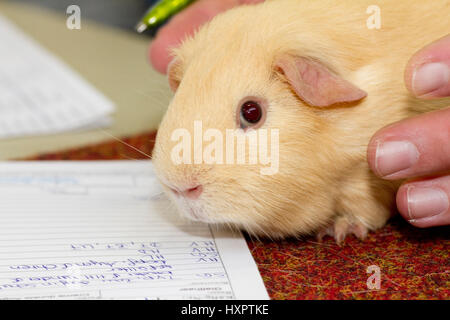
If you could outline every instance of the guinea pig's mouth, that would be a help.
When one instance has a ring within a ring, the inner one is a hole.
[[[172,188],[169,187],[168,184],[160,180],[162,186],[164,190],[170,201],[174,203],[176,207],[179,214],[185,218],[194,221],[206,223],[214,223],[215,221],[211,218],[207,212],[204,207],[204,203],[199,199],[190,199],[184,196],[179,193],[174,193]]]
[[[192,208],[191,207],[187,207],[188,211],[187,209],[188,215],[187,213],[188,218],[189,218],[195,221],[209,222],[209,220],[202,216],[202,215]]]
[[[189,200],[182,198],[177,197],[176,199],[175,197],[176,207],[177,205],[179,211],[182,215],[190,220],[207,223],[211,223],[213,222],[202,207],[193,203]]]

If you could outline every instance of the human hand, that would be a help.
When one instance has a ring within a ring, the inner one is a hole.
[[[445,109],[424,114],[397,122],[378,131],[372,138],[368,148],[368,159],[371,169],[379,176],[387,180],[402,179],[411,179],[402,184],[397,193],[397,206],[400,214],[412,224],[419,227],[450,225],[450,107]],[[419,98],[428,99],[450,97],[450,34],[418,51],[409,61],[405,71],[405,85],[411,93]]]
[[[169,48],[179,45],[182,40],[188,35],[193,34],[195,30],[218,14],[239,5],[263,2],[263,0],[198,0],[181,12],[172,18],[169,23],[160,29],[151,45],[149,54],[151,63],[156,70],[162,73],[166,73],[167,67],[171,60]]]

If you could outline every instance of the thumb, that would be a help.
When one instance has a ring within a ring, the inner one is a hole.
[[[405,82],[406,86],[411,93],[418,97],[427,99],[445,97],[450,96],[450,34],[430,44],[417,52],[410,60],[407,65],[405,72]]]

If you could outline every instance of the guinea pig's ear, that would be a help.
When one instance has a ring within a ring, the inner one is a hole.
[[[174,58],[169,64],[167,70],[168,79],[169,85],[174,93],[177,89],[181,81],[182,77],[182,68],[180,60],[178,58]]]
[[[335,74],[320,62],[310,58],[300,57],[289,55],[284,55],[275,61],[275,67],[276,71],[281,73],[285,77],[292,88],[301,99],[312,106],[321,107],[325,107],[338,103],[355,102],[367,96],[366,92],[360,89],[341,77]]]

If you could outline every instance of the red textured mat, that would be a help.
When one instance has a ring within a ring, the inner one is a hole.
[[[363,243],[353,237],[348,238],[341,247],[337,246],[332,239],[327,238],[321,243],[317,243],[314,238],[296,239],[288,239],[283,241],[257,240],[247,238],[248,245],[259,268],[271,299],[449,299],[450,295],[450,227],[426,229],[418,229],[411,226],[397,216],[384,228],[370,235]],[[125,144],[114,141],[84,148],[53,154],[40,155],[32,160],[92,160],[143,159],[144,155]],[[126,143],[149,155],[154,143],[155,133],[147,133],[135,137],[124,139]],[[366,281],[374,273],[367,273],[367,268],[373,265],[380,269],[380,289],[369,289]]]

